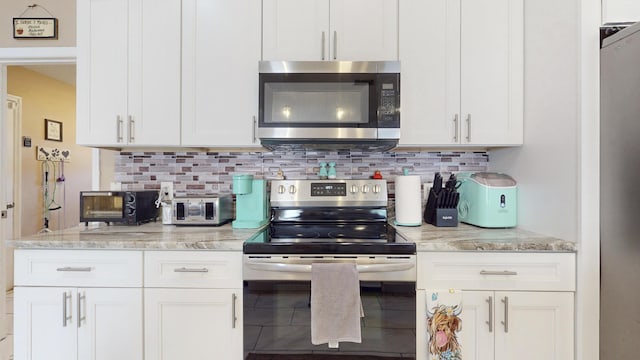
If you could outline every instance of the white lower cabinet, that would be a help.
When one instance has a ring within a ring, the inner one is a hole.
[[[187,359],[194,360],[217,359],[242,359],[242,303],[239,295],[241,290],[221,289],[145,289],[145,360],[178,360]]]
[[[167,251],[147,251],[145,255],[145,298],[144,302],[145,314],[145,360],[172,360],[243,359],[242,302],[242,252]]]
[[[481,291],[463,291],[462,330],[459,338],[465,359],[487,360],[498,359],[573,359],[573,293],[565,292],[503,292]]]
[[[565,253],[491,253],[434,252],[418,254],[417,295],[417,359],[428,359],[428,337],[426,327],[426,300],[431,290],[454,289],[462,292],[462,311],[460,315],[462,330],[457,334],[464,359],[487,360],[535,359],[560,360],[574,359],[574,302],[575,280],[575,254]]]
[[[138,360],[143,358],[142,295],[142,255],[136,252],[81,251],[40,250],[17,250],[15,254],[16,272],[16,285],[14,289],[14,359],[29,360],[108,360],[113,359]],[[129,273],[128,287],[118,287],[121,273]],[[91,280],[101,287],[85,287]],[[115,272],[110,275],[109,270]],[[137,280],[137,287],[133,287]]]

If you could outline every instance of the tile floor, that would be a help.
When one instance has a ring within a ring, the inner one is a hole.
[[[403,357],[415,359],[415,293],[381,292],[379,288],[363,289],[361,294],[365,316],[362,321],[362,344],[342,342],[339,349],[329,349],[326,345],[311,345],[309,297],[310,291],[304,285],[287,283],[277,287],[277,291],[264,284],[258,288],[251,288],[252,282],[249,287],[245,287],[244,300],[244,317],[245,321],[244,334],[245,356],[250,352],[265,353],[299,354],[320,353],[334,353]]]
[[[8,335],[3,342],[6,344],[3,344],[2,351],[0,351],[0,360],[12,360],[13,358],[13,308],[13,292],[9,292],[6,296],[6,329],[4,329]]]

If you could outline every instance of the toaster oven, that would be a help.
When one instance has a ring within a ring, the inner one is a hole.
[[[152,190],[148,191],[80,191],[80,221],[88,225],[88,222],[98,222],[115,223],[129,225],[136,225],[152,221],[156,221],[158,217],[158,209],[155,203],[158,197],[158,192]]]

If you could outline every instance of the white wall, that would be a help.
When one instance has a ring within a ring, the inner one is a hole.
[[[579,129],[578,108],[579,96],[578,85],[579,7],[576,1],[539,0],[525,2],[525,86],[524,145],[516,149],[499,149],[490,151],[490,170],[504,172],[513,176],[518,182],[518,225],[522,228],[568,240],[578,241],[577,233],[578,221],[578,139]]]

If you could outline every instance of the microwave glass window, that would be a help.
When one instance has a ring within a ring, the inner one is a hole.
[[[83,207],[82,212],[83,218],[113,218],[115,219],[122,218],[123,214],[123,196],[83,196]]]
[[[279,83],[273,82],[264,84],[265,100],[265,123],[287,123],[330,124],[334,123],[347,124],[365,124],[370,120],[368,116],[370,84],[366,82],[341,82],[325,83],[299,82]]]

